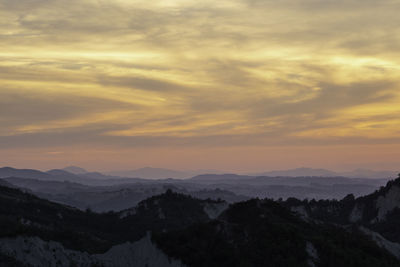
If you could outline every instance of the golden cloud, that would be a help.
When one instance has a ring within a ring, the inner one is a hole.
[[[4,125],[0,132],[1,137],[28,134],[66,134],[78,131],[101,138],[110,137],[128,137],[163,138],[203,138],[205,143],[219,136],[234,136],[226,143],[238,145],[252,137],[255,143],[296,143],[315,138],[328,142],[333,138],[362,138],[365,142],[396,137],[400,130],[397,105],[400,95],[400,71],[398,13],[399,3],[395,1],[330,1],[314,0],[286,1],[228,0],[218,1],[130,1],[58,0],[22,1],[0,0],[0,120]]]

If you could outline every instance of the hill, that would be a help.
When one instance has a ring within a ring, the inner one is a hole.
[[[267,199],[255,199],[230,205],[223,201],[209,200],[201,200],[171,191],[143,200],[135,207],[120,212],[98,213],[83,211],[42,199],[17,189],[0,186],[0,257],[9,262],[26,263],[40,262],[44,264],[67,261],[78,266],[102,265],[107,266],[131,266],[134,261],[136,266],[159,266],[155,262],[163,262],[163,266],[342,266],[399,266],[399,261],[386,249],[379,246],[372,237],[356,225],[341,227],[314,219],[306,219],[291,211],[288,203],[277,202]]]
[[[385,178],[389,177],[394,179],[398,173],[394,171],[378,171],[366,169],[358,169],[350,171],[338,172],[322,169],[306,168],[302,167],[304,168],[300,168],[285,170],[281,170],[249,174],[255,176],[260,176],[283,177],[338,177],[361,178],[367,178],[374,179]]]
[[[400,225],[400,174],[398,179],[387,182],[386,186],[382,187],[371,194],[356,198],[352,194],[339,201],[335,200],[322,200],[318,201],[312,200],[310,201],[306,200],[302,201],[295,199],[289,199],[282,203],[287,207],[301,214],[304,218],[343,225],[355,224],[373,231],[371,235],[375,232],[382,236],[382,240],[386,242],[393,242],[400,243],[400,228],[397,226]],[[400,249],[396,256],[400,257]]]
[[[190,177],[187,173],[179,171],[167,169],[159,168],[144,167],[139,169],[122,171],[116,171],[108,172],[107,174],[114,176],[128,177],[133,178],[140,177],[138,178],[149,179],[159,179],[172,178],[176,178],[180,179]]]
[[[154,239],[161,249],[171,257],[180,259],[189,266],[344,266],[399,266],[399,262],[385,250],[380,248],[369,238],[356,228],[343,229],[329,224],[319,224],[304,221],[274,201],[253,199],[246,202],[237,203],[230,206],[217,220],[206,223],[193,225],[186,229],[168,232],[163,234],[155,234]]]
[[[70,173],[77,174],[81,174],[88,173],[88,171],[80,167],[74,166],[69,166],[62,169],[62,170],[66,171]]]

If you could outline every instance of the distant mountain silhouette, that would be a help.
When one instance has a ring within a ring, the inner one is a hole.
[[[53,176],[51,174],[31,169],[17,169],[10,167],[2,167],[4,168],[0,168],[0,178],[15,177],[21,177],[34,179],[47,180],[52,180]]]
[[[116,171],[108,172],[105,174],[113,175],[111,176],[129,177],[134,178],[155,179],[176,178],[181,179],[190,177],[190,174],[189,174],[185,172],[168,169],[158,168],[144,167],[146,168],[134,169],[136,170]]]
[[[340,199],[351,193],[357,196],[368,194],[372,192],[385,184],[389,179],[350,178],[344,177],[322,177],[318,176],[292,177],[275,177],[261,176],[257,177],[251,176],[231,174],[220,175],[210,174],[208,175],[199,175],[185,181],[197,184],[210,188],[219,188],[227,190],[239,195],[245,195],[251,197],[265,198],[266,197],[275,199],[293,197],[301,199]]]
[[[318,185],[323,185],[346,184],[361,184],[382,185],[382,182],[385,182],[390,179],[378,179],[356,178],[352,178],[340,176],[327,177],[321,176],[295,176],[297,177],[289,176],[251,176],[247,175],[227,174],[217,175],[219,174],[205,174],[207,175],[202,175],[194,176],[186,181],[190,181],[209,184],[216,183],[238,184],[257,185],[311,185],[313,184]]]
[[[281,170],[274,171],[259,173],[258,173],[252,175],[263,176],[269,176],[274,177],[278,176],[293,177],[316,176],[323,177],[331,177],[340,176],[338,173],[331,171],[323,169],[303,168],[295,168],[297,169]]]
[[[397,171],[378,171],[366,169],[358,169],[348,172],[344,172],[341,173],[340,172],[341,176],[350,177],[369,178],[393,178],[397,177]]]
[[[83,174],[88,172],[88,171],[82,168],[75,166],[69,166],[62,169],[62,170],[66,171],[70,173],[77,174]]]
[[[189,180],[193,181],[204,182],[225,182],[240,181],[244,181],[256,178],[253,176],[244,175],[232,174],[201,174],[203,175],[198,175],[191,178]]]
[[[227,190],[215,189],[204,189],[204,187],[194,188],[189,187],[187,188],[183,185],[155,181],[152,183],[136,183],[105,186],[90,186],[68,181],[48,181],[26,178],[11,177],[9,178],[0,179],[0,184],[9,187],[16,187],[33,193],[38,196],[55,202],[64,204],[84,210],[88,208],[98,212],[118,211],[132,207],[141,201],[149,197],[163,193],[168,189],[172,189],[176,192],[183,193],[201,199],[223,199],[231,203],[247,199],[250,197],[237,195]],[[129,178],[135,181],[137,179]]]
[[[279,177],[255,176],[231,174],[208,174],[200,175],[187,179],[175,179],[171,178],[163,179],[128,178],[124,177],[107,175],[96,172],[80,174],[74,174],[64,170],[57,169],[44,172],[34,170],[5,167],[0,169],[0,178],[7,178],[7,182],[19,187],[40,192],[42,197],[81,208],[88,206],[100,211],[114,210],[124,208],[131,203],[135,203],[146,197],[162,192],[158,190],[165,185],[170,186],[175,186],[183,191],[192,192],[200,191],[204,189],[212,191],[218,189],[225,190],[233,193],[236,200],[238,196],[250,198],[255,197],[263,198],[268,197],[274,199],[293,197],[301,199],[340,199],[349,194],[357,196],[369,194],[386,183],[389,179],[371,179],[357,178],[309,176],[301,177]],[[121,189],[135,185],[138,190],[129,191],[127,196]],[[74,183],[89,186],[85,192],[81,192]],[[57,181],[61,183],[40,183],[40,181]],[[91,193],[93,187],[104,187]],[[214,192],[210,196],[216,196],[222,194]],[[158,188],[154,193],[147,190]],[[75,190],[79,190],[79,194],[74,194]],[[31,179],[37,181],[29,181],[25,179]],[[61,192],[57,196],[54,192]],[[65,195],[61,193],[65,189]]]
[[[109,185],[124,184],[139,182],[146,182],[149,180],[129,178],[119,177],[112,177],[108,176],[98,173],[90,175],[92,173],[87,173],[79,175],[74,174],[63,170],[56,169],[45,172],[29,169],[17,169],[9,167],[0,168],[0,178],[24,178],[40,180],[45,181],[66,181],[88,185],[96,186],[105,185]]]
[[[62,181],[81,182],[85,181],[86,178],[70,173],[64,170],[60,170],[56,169],[45,172],[40,171],[32,169],[19,169],[7,167],[0,168],[0,178],[16,177],[34,179],[46,181]]]
[[[359,169],[351,171],[345,172],[337,172],[329,170],[324,169],[304,168],[295,168],[297,169],[280,170],[258,173],[253,173],[249,175],[256,176],[267,176],[276,177],[280,176],[287,177],[310,177],[314,176],[323,177],[338,177],[361,178],[395,178],[398,172],[394,171],[378,171],[366,169]]]

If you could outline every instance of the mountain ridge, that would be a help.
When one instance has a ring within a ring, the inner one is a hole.
[[[348,215],[354,208],[354,203],[374,203],[381,197],[386,197],[396,187],[400,187],[400,178],[389,182],[385,187],[369,195],[355,199],[349,196],[339,201],[324,200],[311,202],[290,199],[286,201],[275,201],[268,199],[253,199],[228,205],[222,201],[201,200],[169,190],[163,194],[154,196],[140,202],[136,207],[119,212],[95,213],[89,210],[83,211],[42,199],[17,189],[0,186],[0,243],[12,244],[19,236],[37,237],[46,242],[51,241],[60,242],[64,248],[91,254],[106,253],[122,244],[141,240],[151,230],[151,241],[170,258],[180,260],[187,266],[234,266],[310,266],[311,262],[315,266],[375,266],[390,267],[399,266],[400,262],[392,254],[396,251],[383,246],[390,244],[387,240],[395,240],[400,231],[398,217],[392,217],[391,211],[400,212],[397,206],[388,212],[384,225],[369,220],[379,213],[370,206],[368,210],[372,212],[362,216],[369,223],[364,231],[356,223],[345,221],[346,225],[340,222],[341,214]],[[300,216],[298,203],[302,205],[314,205],[314,215]],[[11,256],[18,249],[10,245],[7,251],[0,247],[0,256],[6,252]],[[320,211],[326,212],[325,220],[319,220],[318,215]],[[385,229],[391,229],[394,236],[389,239]],[[400,190],[395,192],[398,197],[396,205],[400,206]],[[18,251],[24,255],[30,252]],[[43,241],[31,241],[35,244]],[[210,212],[212,205],[214,212]],[[383,235],[381,239],[377,234]]]
[[[250,175],[257,176],[270,176],[275,177],[279,176],[290,177],[306,177],[304,176],[310,177],[314,176],[325,177],[338,177],[361,178],[394,178],[398,175],[396,171],[380,171],[365,169],[357,169],[350,171],[343,171],[341,172],[318,168],[311,168],[304,167],[300,168],[297,168],[285,170],[268,171],[268,172],[253,173]]]

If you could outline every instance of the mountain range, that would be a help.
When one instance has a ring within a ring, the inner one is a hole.
[[[358,169],[350,171],[341,172],[337,172],[329,170],[324,169],[302,168],[295,168],[297,169],[281,170],[273,171],[257,173],[252,173],[248,175],[255,176],[262,176],[281,177],[279,176],[288,177],[309,177],[313,176],[318,177],[338,177],[361,178],[393,178],[397,177],[398,172],[394,171],[378,171],[366,169]]]
[[[293,198],[276,201],[269,199],[251,199],[230,204],[222,200],[202,200],[168,190],[164,193],[143,200],[135,206],[118,212],[96,213],[90,210],[84,211],[43,199],[15,188],[0,185],[0,262],[5,266],[134,266],[140,267],[171,266],[234,266],[305,266],[366,266],[400,266],[400,176],[373,193],[356,198],[351,194],[340,200],[300,200]]]
[[[299,168],[284,170],[279,170],[254,173],[236,173],[240,175],[257,176],[280,177],[338,177],[361,178],[393,178],[397,177],[397,171],[393,171],[383,170],[379,171],[366,169],[357,169],[350,171],[346,171],[340,172],[323,169],[308,168],[302,167],[304,168]],[[164,179],[168,178],[183,179],[205,174],[227,174],[228,172],[217,170],[201,170],[183,171],[160,168],[146,167],[132,170],[113,171],[104,172],[105,175],[112,176],[133,178],[154,179]],[[89,172],[82,168],[74,166],[70,166],[63,169],[61,169],[74,174],[84,174]]]
[[[43,198],[60,203],[73,206],[83,210],[88,208],[98,212],[119,211],[130,207],[149,197],[162,193],[169,189],[203,199],[207,198],[216,199],[221,198],[231,202],[236,202],[256,197],[260,198],[285,199],[292,197],[300,199],[340,199],[349,194],[353,194],[357,197],[371,193],[384,185],[390,179],[372,179],[337,177],[280,177],[254,176],[231,174],[220,174],[200,175],[187,179],[153,179],[131,178],[105,175],[97,172],[88,172],[81,174],[74,174],[64,170],[52,170],[45,172],[34,170],[5,167],[0,169],[0,176],[3,182],[26,191],[33,193]]]
[[[137,169],[132,170],[118,171],[105,172],[105,174],[113,176],[130,177],[138,177],[146,179],[164,179],[168,178],[183,179],[192,177],[198,175],[207,173],[222,174],[226,172],[215,170],[200,170],[182,171],[160,168],[145,167]]]

